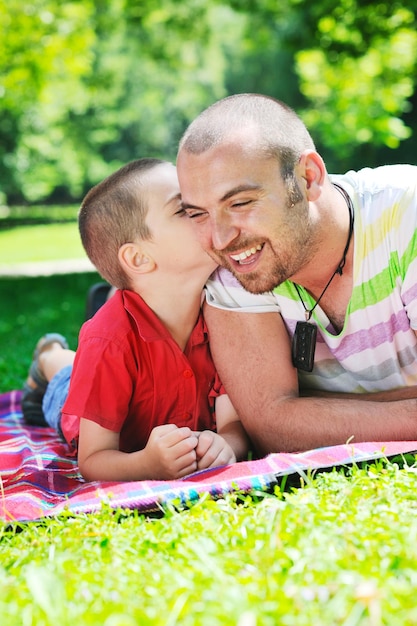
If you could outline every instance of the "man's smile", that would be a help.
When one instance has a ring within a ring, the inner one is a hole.
[[[230,254],[230,258],[237,262],[241,264],[245,264],[248,260],[249,259],[259,251],[263,248],[262,247],[259,243],[255,248],[255,246],[242,252],[238,254]]]

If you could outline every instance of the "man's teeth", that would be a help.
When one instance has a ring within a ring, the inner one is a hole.
[[[257,246],[236,255],[231,254],[230,256],[233,260],[238,261],[242,261],[246,259],[262,249],[262,247],[259,243]]]

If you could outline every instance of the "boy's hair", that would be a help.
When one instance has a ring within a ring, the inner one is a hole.
[[[145,240],[150,239],[151,233],[145,221],[148,208],[146,173],[155,167],[167,162],[156,158],[143,158],[128,163],[92,188],[86,195],[81,205],[78,216],[78,224],[82,243],[89,258],[103,278],[117,288],[130,288],[129,281],[119,262],[118,255],[119,250],[122,245],[140,239]]]

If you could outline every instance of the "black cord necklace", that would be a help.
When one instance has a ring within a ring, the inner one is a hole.
[[[317,334],[317,326],[310,322],[313,312],[319,303],[336,275],[337,274],[342,275],[344,267],[346,263],[346,258],[353,233],[354,223],[354,209],[351,199],[345,190],[337,184],[333,183],[335,187],[342,195],[346,201],[349,212],[349,230],[346,244],[342,258],[337,267],[324,288],[321,294],[311,309],[307,309],[302,297],[299,287],[295,282],[293,284],[305,311],[305,322],[298,321],[297,323],[292,342],[292,361],[294,366],[301,370],[311,372],[314,365],[314,358]]]

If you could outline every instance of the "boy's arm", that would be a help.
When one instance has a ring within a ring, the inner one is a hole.
[[[119,450],[119,434],[102,427],[93,421],[81,418],[78,451],[78,461],[80,472],[87,481],[128,481],[177,479],[197,470],[196,449],[198,439],[188,427],[179,428],[172,424],[163,425],[154,428],[144,449],[135,452],[127,453]]]
[[[216,412],[217,432],[208,431],[204,431],[200,433],[196,451],[199,470],[233,463],[247,458],[249,447],[249,440],[234,408],[228,396],[225,394],[216,398]]]
[[[246,460],[249,450],[250,444],[248,436],[228,395],[224,394],[216,398],[216,414],[217,432],[230,446],[233,450],[237,461]]]

